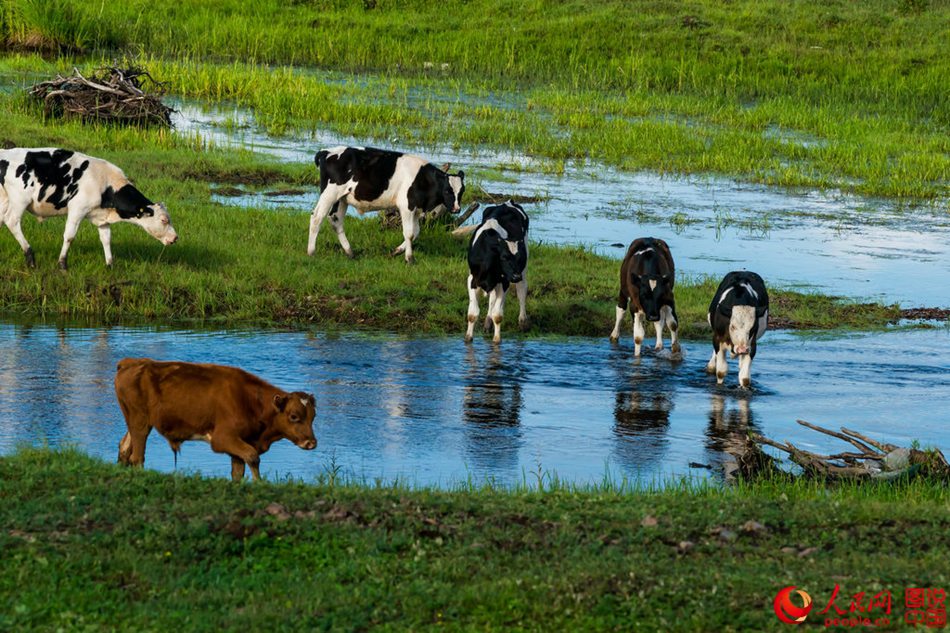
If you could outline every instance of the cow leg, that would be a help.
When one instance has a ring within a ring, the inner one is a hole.
[[[59,258],[59,267],[63,270],[68,270],[67,257],[68,251],[72,242],[75,238],[81,221],[88,211],[84,209],[73,210],[75,209],[69,209],[64,234],[64,239],[63,244]]]
[[[752,358],[750,354],[741,354],[739,357],[739,382],[740,386],[747,388],[751,386],[751,370]]]
[[[103,247],[106,265],[110,267],[113,265],[113,256],[111,250],[111,227],[107,224],[98,227],[100,240]]]
[[[6,216],[5,224],[19,244],[24,254],[26,265],[30,268],[35,268],[35,260],[34,253],[30,245],[26,239],[22,231],[21,224],[22,212],[19,216],[14,218],[12,213]],[[0,217],[4,214],[0,212]],[[1,207],[0,211],[4,211]]]
[[[336,186],[330,185],[321,194],[313,210],[310,224],[307,251],[308,256],[313,256],[316,248],[316,242],[322,222],[334,207],[336,202],[345,195],[345,192],[341,193]]]
[[[526,312],[526,298],[528,289],[526,276],[523,272],[522,280],[515,285],[516,292],[519,303],[519,315],[518,319],[519,327],[523,332],[528,328],[529,324],[528,318]]]
[[[345,234],[343,225],[348,205],[344,199],[340,199],[336,204],[334,209],[329,216],[330,221],[336,233],[341,246],[348,257],[352,259],[354,256],[351,246]]]
[[[634,346],[635,356],[640,356],[641,352],[641,347],[645,334],[645,329],[643,323],[645,317],[645,313],[641,311],[638,311],[634,313],[634,316],[633,332],[635,347]]]
[[[491,313],[491,318],[494,324],[494,331],[493,342],[498,344],[501,340],[501,325],[503,318],[505,291],[502,285],[498,284],[493,291],[495,295],[495,299],[492,304]]]
[[[474,328],[479,316],[478,291],[478,287],[473,287],[473,275],[469,274],[468,278],[469,306],[467,316],[467,328],[464,342],[468,343],[473,340]]]
[[[492,314],[495,303],[497,299],[494,289],[487,293],[488,295],[488,301],[484,326],[485,331],[487,332],[492,330]]]
[[[662,337],[663,329],[665,325],[665,317],[662,306],[661,308],[658,320],[654,322],[654,326],[656,335],[656,339],[655,350],[658,351],[662,350],[664,346]]]
[[[413,211],[400,205],[399,210],[403,231],[404,241],[392,252],[393,256],[397,255],[401,253],[405,253],[405,261],[408,263],[414,263],[414,259],[412,247],[412,241],[418,233],[418,222]]]
[[[716,354],[716,370],[717,384],[722,385],[727,374],[728,368],[725,352],[726,352],[726,345],[720,344],[719,348]]]
[[[710,359],[707,364],[705,369],[706,373],[712,374],[716,374],[717,356],[717,352],[714,348]]]
[[[147,424],[131,424],[125,437],[120,441],[119,454],[120,461],[127,455],[125,464],[140,467],[144,465],[144,458],[147,440],[152,427]]]
[[[251,446],[239,438],[233,436],[214,434],[211,441],[211,447],[213,451],[220,453],[226,453],[232,457],[232,479],[237,482],[241,479],[234,479],[235,471],[233,465],[233,459],[239,459],[249,466],[254,480],[260,480],[259,468],[260,460],[259,453]],[[243,470],[240,475],[243,479]]]
[[[245,472],[245,463],[242,459],[232,456],[231,457],[232,466],[231,473],[232,481],[240,481],[243,479]]]
[[[681,349],[678,339],[678,322],[676,317],[675,310],[672,306],[664,306],[661,310],[661,314],[665,314],[664,320],[667,327],[669,328],[671,336],[671,353],[680,353]]]
[[[619,296],[616,308],[616,312],[615,325],[610,335],[610,342],[615,343],[620,339],[620,330],[623,319],[626,313],[629,300],[621,291]]]

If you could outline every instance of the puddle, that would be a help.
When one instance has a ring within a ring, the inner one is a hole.
[[[562,172],[552,173],[548,162],[482,146],[465,151],[446,146],[401,147],[466,169],[481,168],[477,183],[488,192],[543,198],[543,202],[525,205],[532,218],[532,240],[545,243],[586,245],[605,255],[622,258],[627,244],[638,236],[652,235],[669,241],[680,274],[721,276],[734,269],[756,270],[772,285],[814,290],[861,300],[897,302],[906,307],[950,305],[950,217],[943,203],[906,208],[891,200],[867,199],[835,192],[793,191],[739,183],[718,177],[665,177],[652,173],[627,173],[597,165],[568,163]],[[320,130],[273,138],[255,124],[252,113],[239,107],[206,107],[191,101],[180,101],[177,128],[181,134],[198,134],[216,144],[250,149],[286,161],[310,162],[317,148],[342,144],[361,145],[367,141]],[[278,207],[310,213],[317,193],[306,196],[277,202],[252,195],[217,202],[239,206]]]
[[[733,387],[720,388],[702,371],[710,349],[709,343],[687,342],[683,363],[650,354],[636,361],[628,339],[615,348],[605,340],[507,341],[498,349],[482,339],[470,347],[455,339],[425,339],[291,333],[160,331],[143,328],[65,328],[3,324],[0,328],[0,454],[22,443],[77,446],[88,453],[112,461],[125,427],[112,390],[116,360],[131,355],[240,365],[286,389],[305,389],[316,394],[318,450],[306,453],[283,441],[263,457],[262,470],[270,479],[288,475],[307,480],[336,467],[345,475],[368,481],[401,479],[411,484],[446,486],[469,480],[535,484],[538,469],[576,483],[600,482],[605,475],[651,481],[671,476],[713,477],[727,457],[721,451],[749,429],[820,452],[840,448],[833,439],[797,427],[797,417],[830,427],[845,426],[902,446],[913,441],[950,448],[950,434],[946,411],[935,403],[950,401],[950,329],[836,337],[767,333],[753,367],[754,390],[747,394]],[[229,477],[230,461],[200,442],[185,443],[177,468],[213,476]],[[153,433],[146,456],[146,467],[169,472],[174,469],[172,452],[163,439]],[[691,463],[712,465],[713,471],[690,467]],[[737,379],[733,363],[729,383]]]

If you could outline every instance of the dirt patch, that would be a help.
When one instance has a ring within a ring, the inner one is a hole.
[[[223,187],[219,187],[211,188],[210,194],[225,197],[238,197],[246,195],[248,192],[239,188],[231,186],[227,186]]]
[[[946,308],[913,308],[911,309],[902,309],[900,312],[900,318],[910,320],[933,320],[937,321],[944,320],[950,320],[950,309]]]
[[[293,196],[304,195],[308,193],[307,191],[299,189],[283,189],[281,190],[276,190],[264,192],[263,195],[269,197],[274,197]]]
[[[528,195],[508,194],[497,193],[485,191],[478,197],[486,202],[493,204],[501,203],[509,200],[518,204],[534,204],[550,200],[550,196],[535,195],[535,196]]]

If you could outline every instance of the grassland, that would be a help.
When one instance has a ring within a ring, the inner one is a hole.
[[[950,177],[950,65],[944,52],[950,40],[950,4],[923,0],[878,0],[863,3],[751,1],[670,3],[610,0],[576,2],[484,0],[444,2],[285,2],[262,0],[251,15],[239,0],[131,3],[89,3],[76,0],[0,2],[0,34],[11,48],[45,48],[73,55],[112,56],[116,50],[136,54],[177,93],[214,101],[228,99],[251,107],[271,129],[324,127],[366,138],[465,145],[488,143],[555,161],[589,159],[631,170],[725,174],[751,181],[790,186],[833,187],[860,193],[918,199],[946,199]],[[328,78],[325,71],[344,71]]]
[[[288,482],[247,484],[124,469],[69,451],[24,450],[0,460],[0,628],[7,630],[399,630],[441,629],[454,630],[778,630],[771,603],[779,589],[792,584],[808,591],[817,604],[808,622],[821,622],[819,612],[839,584],[838,604],[847,609],[851,594],[893,592],[892,623],[902,623],[905,587],[946,587],[950,582],[943,543],[950,524],[950,494],[946,488],[920,483],[834,489],[803,483],[768,482],[731,489],[700,485],[628,491],[609,485],[587,489],[437,491]]]
[[[9,98],[0,100],[0,113],[12,125],[0,134],[0,143],[21,146],[73,146],[121,164],[145,193],[166,202],[181,240],[167,249],[133,225],[117,225],[113,232],[114,268],[105,268],[96,230],[85,222],[72,246],[68,274],[55,268],[65,220],[56,218],[39,223],[27,218],[23,228],[37,255],[37,270],[26,268],[20,248],[4,229],[0,236],[0,310],[10,316],[129,323],[144,322],[204,325],[315,326],[322,328],[358,328],[417,333],[462,333],[467,305],[465,243],[439,226],[427,227],[418,240],[418,263],[410,268],[388,254],[402,240],[398,230],[384,230],[377,219],[347,220],[347,232],[359,255],[353,262],[345,258],[328,226],[321,234],[315,258],[305,256],[308,214],[230,207],[211,201],[211,183],[264,183],[273,188],[314,183],[315,171],[311,166],[269,162],[251,153],[192,146],[188,139],[159,130],[124,130],[36,120],[36,114]],[[533,245],[529,311],[533,334],[606,336],[612,327],[619,263],[584,249]],[[802,327],[877,328],[899,317],[899,307],[839,302],[830,297],[775,290],[772,298],[774,323]],[[697,336],[706,330],[706,310],[717,280],[696,278],[677,284],[678,309],[683,336]],[[517,311],[509,308],[506,329],[514,331]]]

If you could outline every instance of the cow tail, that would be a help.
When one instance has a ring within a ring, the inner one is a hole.
[[[452,235],[457,236],[461,236],[466,235],[473,232],[478,229],[478,224],[468,225],[462,226],[452,231]]]

